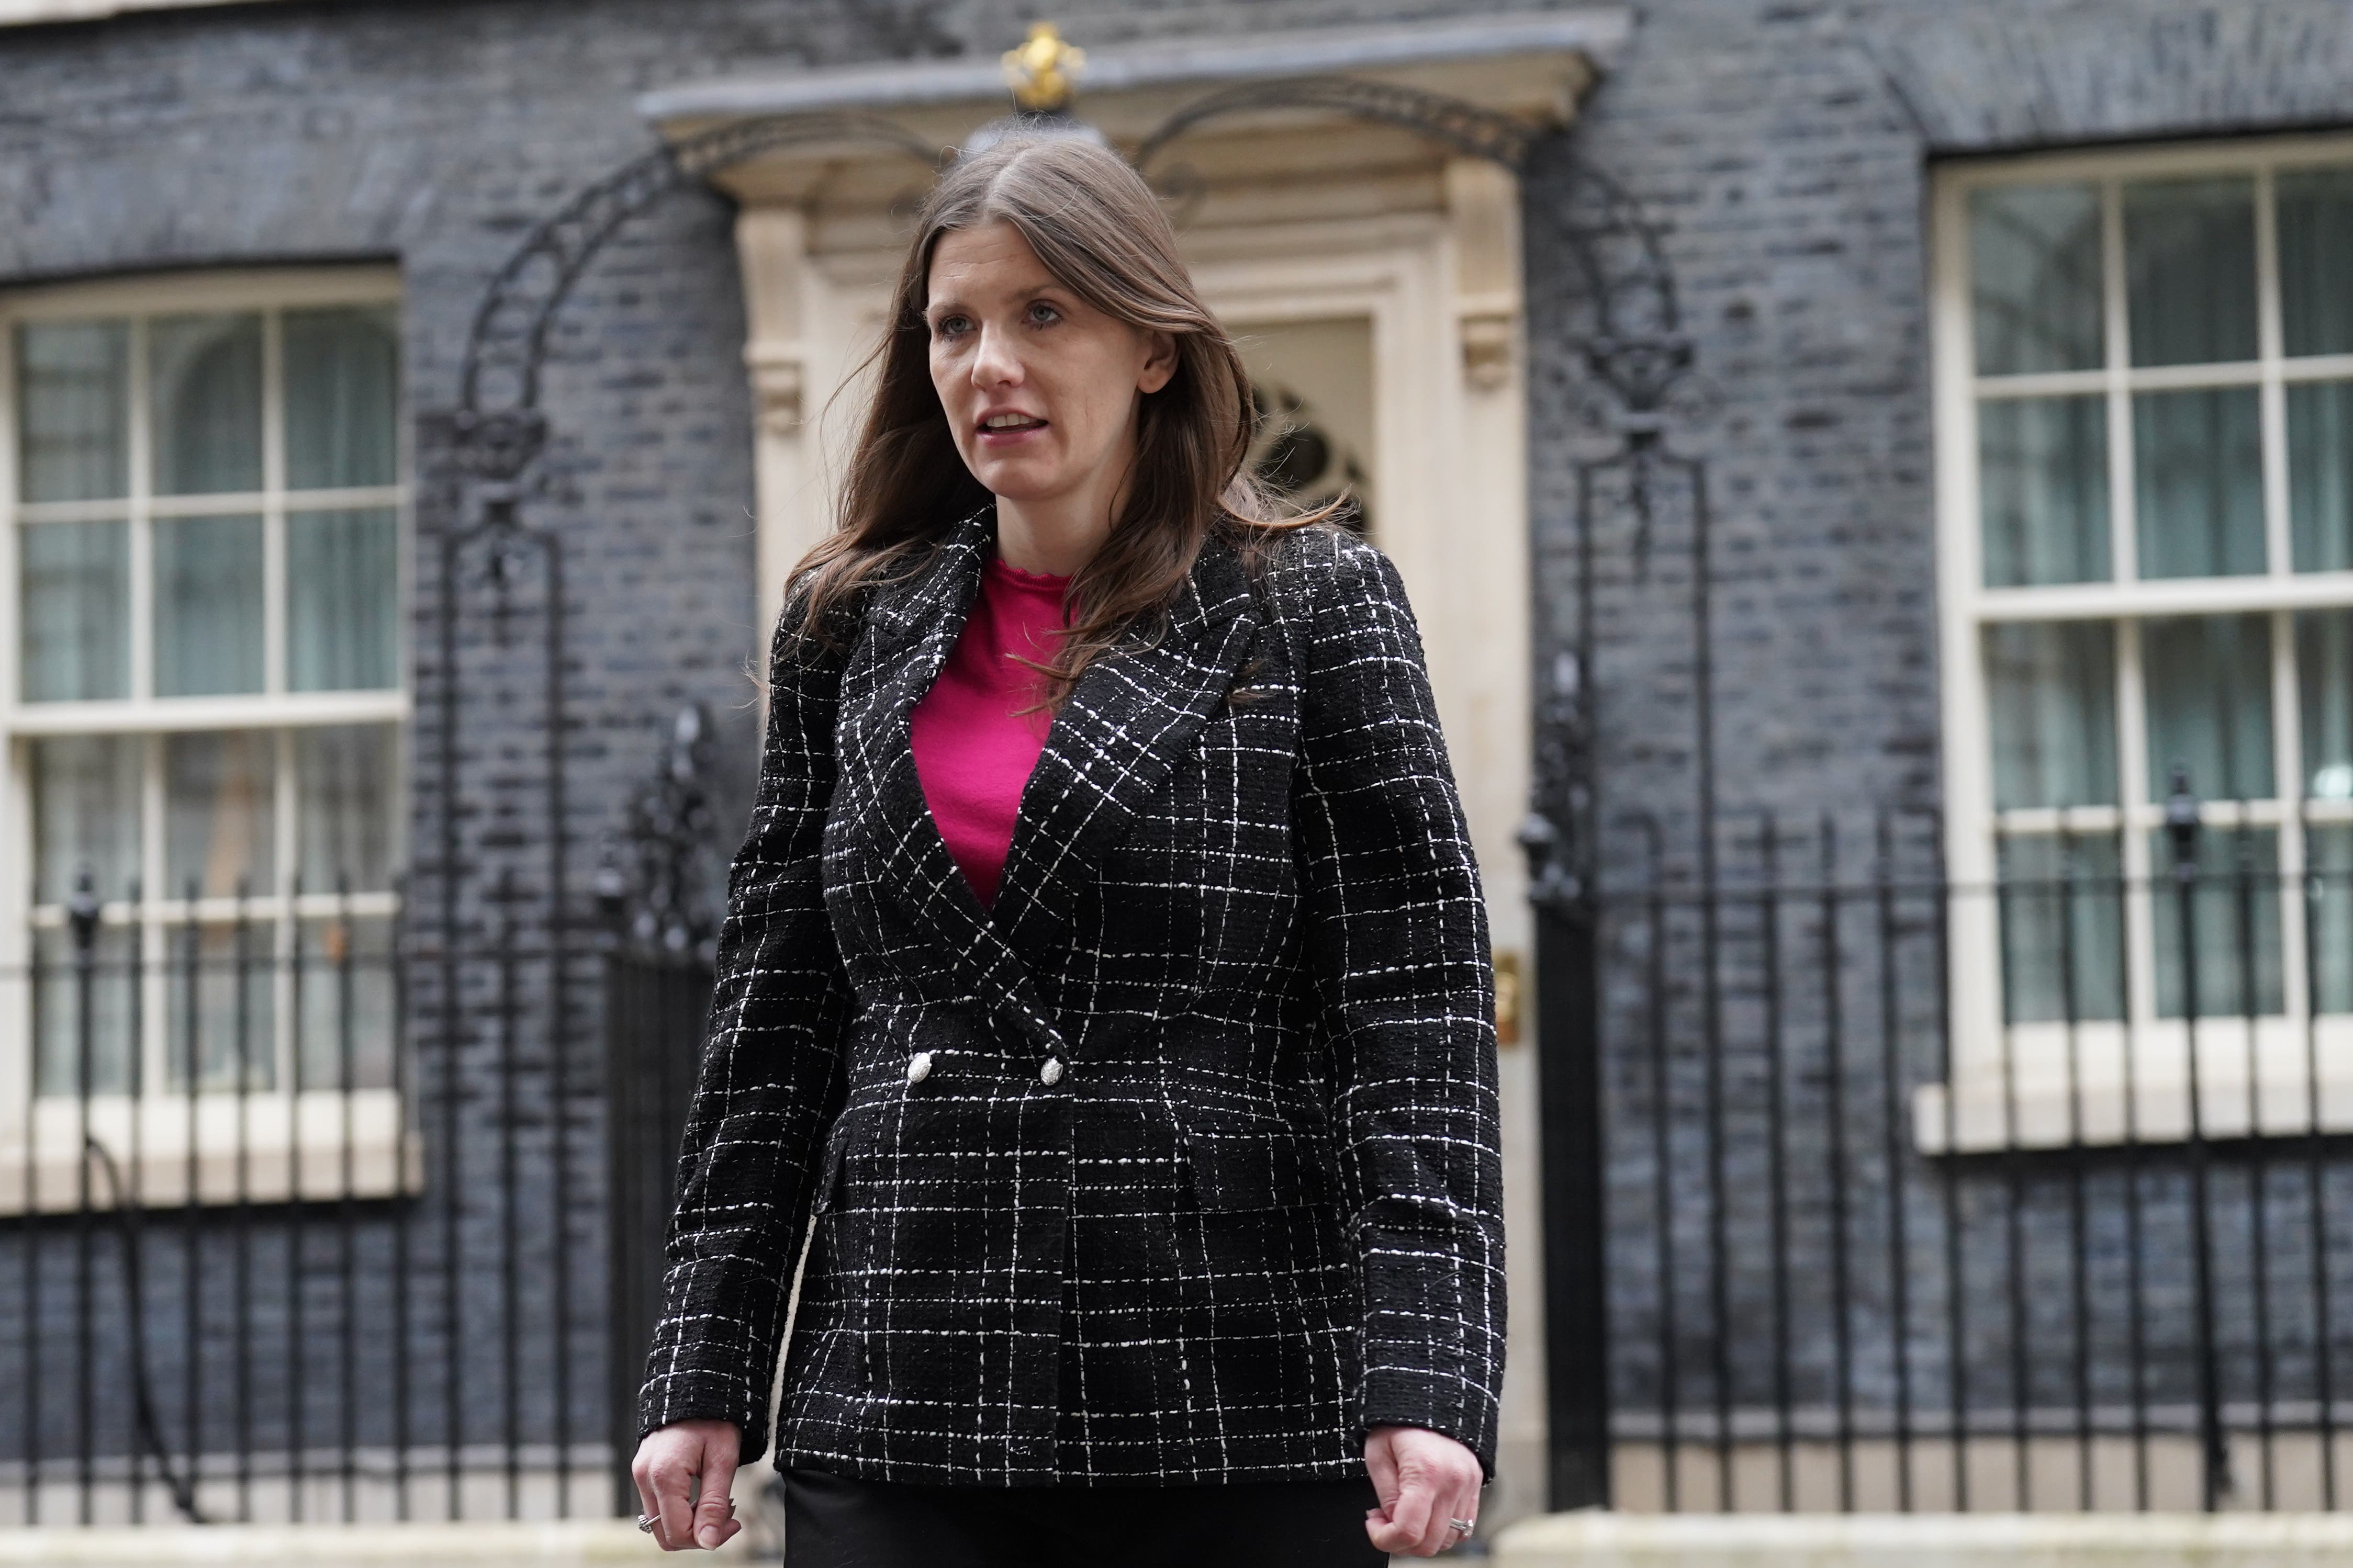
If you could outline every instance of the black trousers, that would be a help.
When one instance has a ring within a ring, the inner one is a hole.
[[[1377,1501],[1369,1479],[1207,1485],[998,1488],[875,1482],[797,1468],[784,1471],[787,1568],[1386,1568],[1388,1558],[1369,1543],[1364,1516]]]

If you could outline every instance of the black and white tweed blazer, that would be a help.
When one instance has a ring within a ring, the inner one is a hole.
[[[996,1485],[1222,1482],[1356,1475],[1368,1426],[1419,1425],[1461,1439],[1492,1472],[1504,1339],[1504,1282],[1491,957],[1482,889],[1408,601],[1393,565],[1375,547],[1324,526],[1286,536],[1255,584],[1222,538],[1204,546],[1164,637],[1092,663],[1053,723],[1023,795],[995,909],[979,904],[930,817],[910,746],[909,713],[940,669],[973,603],[995,531],[986,511],[955,528],[923,573],[870,600],[853,641],[834,653],[779,627],[758,802],[733,872],[709,1040],[684,1141],[665,1298],[640,1402],[644,1430],[693,1416],[738,1422],[747,1459],[764,1451],[782,1317],[801,1261],[776,1435],[779,1462],[881,1480]]]

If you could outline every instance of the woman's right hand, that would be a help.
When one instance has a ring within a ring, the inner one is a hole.
[[[743,1528],[734,1518],[731,1490],[741,1451],[741,1434],[734,1422],[695,1418],[673,1423],[645,1435],[633,1462],[632,1472],[645,1516],[653,1521],[651,1532],[663,1550],[717,1549]]]

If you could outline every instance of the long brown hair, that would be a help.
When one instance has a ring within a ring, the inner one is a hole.
[[[1156,622],[1172,605],[1211,530],[1225,530],[1252,563],[1271,534],[1333,516],[1344,503],[1288,514],[1243,470],[1255,421],[1248,373],[1232,339],[1201,300],[1178,254],[1176,234],[1148,184],[1117,153],[1078,134],[1018,130],[956,161],[937,183],[923,208],[895,289],[891,329],[867,363],[880,367],[872,399],[849,465],[835,530],[795,567],[793,590],[808,595],[801,624],[825,637],[836,616],[860,592],[921,570],[947,532],[994,500],[965,467],[930,377],[925,313],[933,255],[943,235],[999,220],[1012,226],[1054,278],[1092,308],[1138,328],[1172,336],[1177,368],[1165,387],[1140,398],[1134,457],[1124,503],[1106,541],[1068,588],[1070,626],[1053,660],[1041,666],[1047,706],[1059,707],[1089,663],[1113,647],[1134,622]]]

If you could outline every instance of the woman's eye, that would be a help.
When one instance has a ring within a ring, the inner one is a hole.
[[[965,330],[969,323],[966,318],[960,315],[943,316],[934,324],[934,331],[936,336],[944,337],[955,335]]]
[[[1060,319],[1054,307],[1045,301],[1034,301],[1029,308],[1029,318],[1034,324],[1049,324]]]

